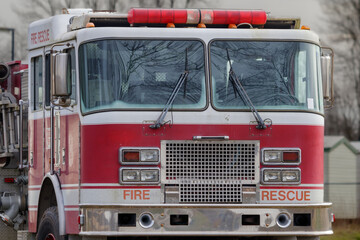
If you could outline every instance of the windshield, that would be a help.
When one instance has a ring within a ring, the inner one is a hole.
[[[225,41],[213,41],[210,46],[212,97],[213,104],[216,109],[249,109],[244,101],[239,95],[233,83],[229,78],[230,68],[230,62],[234,72],[244,88],[247,94],[257,109],[286,110],[307,110],[323,112],[321,86],[318,81],[321,79],[320,70],[320,48],[314,44],[297,42]]]
[[[79,48],[79,59],[81,94],[81,108],[84,113],[95,111],[99,111],[119,109],[163,109],[181,74],[187,69],[189,74],[179,91],[171,107],[175,109],[200,109],[205,108],[206,104],[205,72],[204,65],[204,46],[200,41],[130,40],[102,40],[82,44]]]

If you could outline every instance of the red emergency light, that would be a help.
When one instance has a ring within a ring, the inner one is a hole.
[[[128,22],[131,24],[166,24],[170,23],[179,24],[197,24],[201,23],[208,24],[216,24],[220,25],[248,23],[252,25],[264,25],[267,19],[267,15],[265,11],[259,10],[211,10],[189,9],[153,9],[135,8],[131,8],[128,13]]]
[[[7,183],[15,183],[15,178],[4,178],[4,182]]]

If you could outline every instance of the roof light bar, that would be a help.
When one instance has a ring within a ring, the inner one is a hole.
[[[248,23],[252,25],[264,25],[267,19],[267,15],[265,11],[259,10],[210,10],[188,9],[153,9],[135,8],[131,8],[128,13],[128,22],[131,24],[165,24],[169,23],[180,24],[197,24],[201,23],[208,24],[217,24],[221,25],[230,24],[236,24]]]

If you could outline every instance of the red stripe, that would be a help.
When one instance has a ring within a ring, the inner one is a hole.
[[[160,186],[82,186],[81,189],[159,189],[162,187]]]
[[[324,189],[324,187],[317,187],[313,186],[315,187],[307,186],[260,186],[260,189]]]
[[[79,205],[66,205],[63,207],[68,208],[79,208]]]
[[[61,187],[61,189],[68,190],[75,189],[76,190],[80,188],[77,186],[72,187],[68,187],[64,186],[66,187]]]
[[[73,208],[77,207],[78,209],[79,205],[65,205],[65,207],[69,208]],[[29,205],[28,208],[36,208],[39,206],[37,205]]]

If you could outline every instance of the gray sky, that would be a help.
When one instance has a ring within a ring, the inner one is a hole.
[[[20,3],[20,0],[0,0],[1,7],[0,8],[0,26],[3,27],[14,27],[16,26],[17,18],[13,13],[11,5],[16,3]],[[16,6],[15,4],[14,6]],[[14,20],[15,18],[15,22]]]

